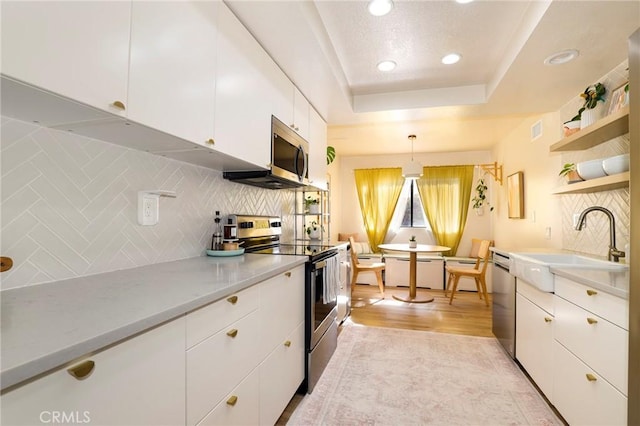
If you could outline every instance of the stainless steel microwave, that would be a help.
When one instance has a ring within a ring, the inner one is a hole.
[[[275,189],[294,188],[308,185],[308,157],[309,145],[307,141],[278,119],[272,116],[271,147],[271,161],[269,170],[255,170],[224,172],[223,177],[228,180],[260,187]]]

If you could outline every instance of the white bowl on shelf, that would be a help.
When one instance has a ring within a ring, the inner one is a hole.
[[[593,179],[606,176],[605,172],[603,168],[603,159],[597,159],[595,160],[585,161],[577,164],[576,168],[579,175],[582,179],[587,180]]]
[[[602,166],[604,171],[607,175],[611,175],[625,172],[629,170],[629,153],[620,155],[604,159],[602,162]]]

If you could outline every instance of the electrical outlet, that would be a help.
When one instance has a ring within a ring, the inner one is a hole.
[[[573,226],[574,230],[578,225],[578,222],[580,214],[579,213],[575,213],[572,218],[573,222]],[[586,227],[586,222],[585,220],[584,227]]]
[[[138,201],[138,222],[140,225],[149,226],[157,224],[159,220],[159,196],[154,194],[140,193]]]

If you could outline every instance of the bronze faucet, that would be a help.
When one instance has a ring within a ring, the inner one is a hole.
[[[625,257],[625,252],[617,249],[615,246],[616,242],[615,233],[615,220],[613,215],[611,211],[603,207],[599,206],[593,206],[587,208],[582,212],[581,212],[576,225],[575,229],[578,231],[582,230],[586,219],[587,214],[593,211],[600,211],[606,214],[609,220],[610,230],[610,241],[609,245],[608,258],[610,261],[619,262],[619,257]]]

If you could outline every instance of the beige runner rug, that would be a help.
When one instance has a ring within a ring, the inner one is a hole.
[[[339,335],[338,348],[313,392],[302,399],[287,424],[294,425],[414,425],[418,424],[447,425],[561,425],[562,423],[513,361],[505,353],[495,338],[476,337],[429,332],[357,326],[349,323]]]

